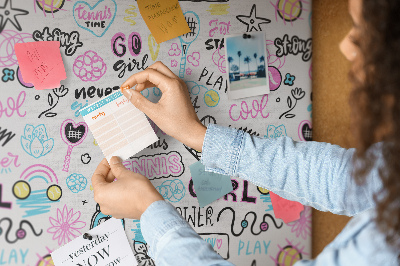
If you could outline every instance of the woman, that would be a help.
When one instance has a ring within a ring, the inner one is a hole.
[[[397,19],[400,9],[400,0],[350,0],[349,11],[355,24],[340,46],[342,52],[353,64],[351,75],[354,87],[351,103],[354,115],[354,130],[357,141],[357,149],[345,149],[325,143],[309,142],[295,142],[286,136],[276,139],[261,139],[232,128],[210,125],[206,129],[199,121],[190,101],[188,91],[184,83],[164,65],[158,62],[145,70],[130,77],[122,86],[136,86],[136,90],[130,89],[123,90],[124,95],[150,118],[165,132],[186,145],[202,152],[201,162],[206,166],[206,170],[243,178],[268,189],[289,200],[294,200],[321,210],[351,216],[356,215],[336,238],[314,261],[298,261],[295,265],[398,265],[400,245],[400,170],[400,141],[395,137],[400,135],[400,121],[395,119],[400,112],[400,24]],[[117,157],[113,157],[109,166],[105,159],[100,163],[92,178],[95,199],[104,214],[109,214],[116,218],[126,218],[141,219],[142,234],[150,246],[150,254],[159,265],[232,265],[214,252],[209,244],[202,240],[169,203],[165,202],[146,177],[127,170]],[[163,95],[158,103],[151,103],[138,92],[153,85],[161,89]]]

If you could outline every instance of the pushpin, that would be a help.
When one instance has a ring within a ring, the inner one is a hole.
[[[93,237],[88,233],[85,233],[83,236],[84,239],[92,240]]]
[[[244,39],[250,39],[251,37],[251,35],[249,34],[244,33],[243,36]]]

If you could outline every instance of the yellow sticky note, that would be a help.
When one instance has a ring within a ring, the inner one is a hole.
[[[178,0],[138,0],[137,3],[141,14],[143,19],[146,23],[157,43],[160,43],[190,32],[190,30],[188,26],[179,4]]]

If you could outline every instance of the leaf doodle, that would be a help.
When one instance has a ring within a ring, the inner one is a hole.
[[[49,106],[52,106],[53,104],[53,98],[50,92],[48,95],[48,100]]]
[[[288,107],[291,108],[292,106],[292,101],[290,97],[291,96],[288,96],[287,101]]]

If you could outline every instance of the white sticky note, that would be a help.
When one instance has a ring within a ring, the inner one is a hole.
[[[80,112],[101,149],[108,162],[112,156],[118,156],[123,160],[125,160],[157,141],[158,138],[144,114],[138,109],[119,91],[117,91],[84,108]]]
[[[61,266],[75,266],[79,265],[83,266],[90,265],[102,266],[115,265],[137,265],[137,263],[120,220],[111,217],[110,219],[87,232],[93,237],[92,240],[84,239],[82,235],[51,253],[54,265]]]

